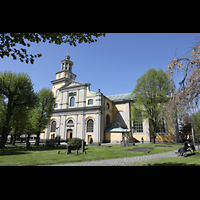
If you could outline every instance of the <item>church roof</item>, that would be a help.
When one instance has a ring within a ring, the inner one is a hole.
[[[133,100],[132,95],[131,97],[131,93],[127,93],[125,94],[120,94],[107,96],[105,96],[111,100],[111,101],[116,102],[125,101],[129,100]]]
[[[130,132],[130,129],[128,129],[120,127],[110,127],[106,129],[105,128],[105,132],[116,132],[120,133],[125,132]]]

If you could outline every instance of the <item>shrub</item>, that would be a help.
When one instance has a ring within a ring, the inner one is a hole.
[[[81,144],[82,140],[79,138],[73,138],[69,139],[69,141],[67,142],[68,146],[70,146],[74,149],[80,149],[81,148]]]

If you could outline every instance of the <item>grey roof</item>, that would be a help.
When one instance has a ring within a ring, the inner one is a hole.
[[[131,98],[131,93],[127,93],[125,94],[121,94],[115,95],[105,96],[108,98],[112,101],[115,102],[125,101],[129,100],[133,100],[132,96]]]
[[[130,129],[128,129],[120,127],[110,127],[106,129],[105,128],[105,132],[116,132],[120,133],[125,132],[130,132]]]

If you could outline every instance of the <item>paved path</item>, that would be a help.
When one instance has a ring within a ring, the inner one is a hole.
[[[102,160],[94,161],[78,162],[74,162],[61,164],[51,165],[54,166],[124,166],[133,165],[141,163],[149,162],[150,161],[159,160],[165,158],[173,157],[177,157],[177,154],[174,153],[178,150],[175,150],[173,151],[162,153],[150,155],[141,156],[129,157],[114,159]]]

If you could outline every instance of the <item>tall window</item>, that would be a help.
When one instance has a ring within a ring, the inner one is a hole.
[[[56,121],[53,121],[51,124],[51,132],[56,132]]]
[[[94,123],[92,119],[89,119],[87,122],[87,132],[93,132],[94,128]]]
[[[110,116],[108,114],[106,117],[106,128],[109,127],[110,127]]]
[[[165,127],[164,120],[163,119],[159,121],[158,120],[157,131],[155,131],[159,134],[165,133],[166,132]]]
[[[93,105],[93,99],[89,99],[88,101],[88,105]]]
[[[70,102],[70,107],[74,107],[75,105],[75,97],[71,97]]]
[[[136,121],[136,119],[133,123],[133,128],[135,133],[142,133],[143,131],[143,122],[141,121]]]

